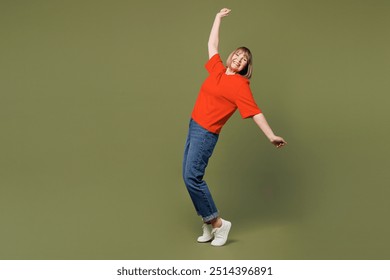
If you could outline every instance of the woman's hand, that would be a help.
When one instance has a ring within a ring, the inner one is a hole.
[[[275,136],[270,139],[270,140],[273,145],[277,147],[275,148],[281,148],[288,143],[283,139],[284,138],[277,136]]]
[[[223,8],[218,14],[217,12],[217,16],[220,18],[228,16],[231,10],[227,8]]]
[[[262,112],[252,117],[254,121],[267,137],[273,145],[277,147],[278,148],[280,148],[287,144],[287,143],[282,137],[276,136],[273,132],[266,119]]]

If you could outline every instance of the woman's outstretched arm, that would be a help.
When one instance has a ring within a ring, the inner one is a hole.
[[[224,8],[216,15],[210,34],[208,43],[208,47],[209,59],[213,56],[218,53],[219,41],[219,31],[221,20],[223,17],[228,16],[231,10],[226,8]]]
[[[262,113],[253,116],[253,120],[267,137],[273,145],[279,148],[283,147],[283,146],[288,143],[281,137],[275,135],[272,130],[267,121],[265,117]]]

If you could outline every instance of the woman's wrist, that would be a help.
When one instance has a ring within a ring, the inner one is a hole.
[[[275,134],[269,134],[271,135],[266,135],[270,142],[273,142],[275,140],[276,136]]]

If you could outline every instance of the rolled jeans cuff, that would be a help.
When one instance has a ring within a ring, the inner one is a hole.
[[[220,213],[217,212],[213,213],[213,214],[206,217],[202,217],[203,221],[206,223],[211,221],[219,217],[219,214]]]

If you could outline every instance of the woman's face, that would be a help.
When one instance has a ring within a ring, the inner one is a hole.
[[[245,52],[241,50],[238,50],[233,54],[230,65],[229,66],[230,69],[235,72],[238,73],[244,69],[247,65],[248,61],[248,58]]]

